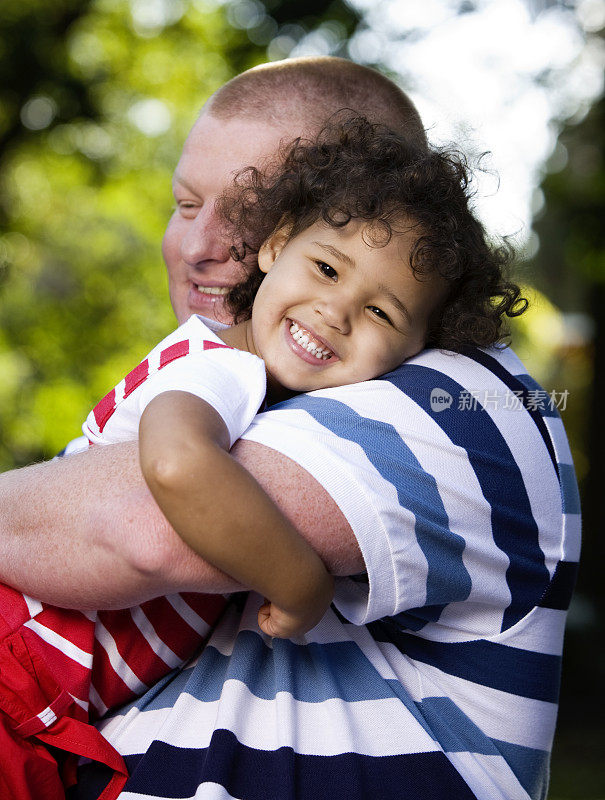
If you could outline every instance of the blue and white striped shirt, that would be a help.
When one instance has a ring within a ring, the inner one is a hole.
[[[510,350],[470,350],[463,355],[427,350],[382,379],[298,396],[258,416],[244,437],[281,451],[311,473],[334,499],[356,534],[366,565],[366,575],[338,579],[334,603],[320,624],[298,641],[271,640],[259,632],[255,619],[261,598],[254,594],[237,596],[196,662],[170,676],[136,702],[102,723],[103,733],[124,756],[132,775],[121,797],[271,800],[418,800],[542,800],[546,796],[549,756],[555,727],[564,623],[579,558],[580,514],[571,455],[559,415]],[[79,797],[91,798],[103,777],[92,767],[83,770]]]

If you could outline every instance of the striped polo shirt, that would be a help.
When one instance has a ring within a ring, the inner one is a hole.
[[[99,724],[103,733],[124,757],[131,775],[122,798],[190,798],[264,800],[425,800],[542,800],[546,797],[549,759],[556,719],[564,623],[577,568],[580,532],[579,502],[570,452],[554,397],[538,388],[512,351],[470,349],[461,355],[428,349],[385,377],[362,384],[323,390],[293,398],[257,416],[244,437],[282,452],[314,476],[337,503],[357,537],[367,570],[363,574],[337,580],[334,603],[319,625],[298,640],[271,640],[259,631],[255,618],[262,599],[254,594],[235,596],[197,661],[173,673],[140,699]],[[81,770],[80,798],[92,798],[106,778],[92,766]]]

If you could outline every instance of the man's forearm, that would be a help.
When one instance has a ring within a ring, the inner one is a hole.
[[[236,582],[196,556],[172,531],[153,500],[140,474],[137,443],[94,448],[83,453],[0,475],[0,580],[46,602],[85,609],[125,607],[162,594],[195,588],[200,591],[221,592],[242,589]]]
[[[238,584],[192,552],[168,525],[145,486],[138,463],[137,443],[96,447],[84,453],[0,475],[0,580],[48,602],[79,608],[116,608],[135,604],[155,596],[180,591],[226,592],[241,589]],[[232,451],[317,551],[333,574],[342,575],[363,571],[363,561],[350,527],[334,502],[311,476],[286,457],[253,442],[239,441]]]

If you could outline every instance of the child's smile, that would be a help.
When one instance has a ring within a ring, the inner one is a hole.
[[[286,229],[279,230],[262,246],[258,259],[261,270],[267,274],[257,293],[250,322],[251,350],[264,359],[270,379],[289,390],[306,391],[368,380],[391,370],[423,348],[430,316],[442,299],[444,288],[438,278],[416,279],[409,265],[409,253],[419,233],[401,227],[384,246],[371,246],[364,238],[370,231],[364,221],[354,220],[340,229],[317,222],[288,241]]]
[[[420,234],[403,223],[384,246],[373,246],[365,241],[364,234],[372,233],[364,221],[354,220],[339,229],[317,222],[289,240],[284,229],[279,230],[261,248],[258,258],[259,267],[266,275],[256,295],[251,320],[220,334],[226,343],[253,353],[264,359],[272,394],[281,387],[296,392],[339,386],[372,379],[390,371],[423,348],[431,316],[442,302],[447,288],[444,280],[434,275],[416,278],[409,265],[410,251]]]
[[[293,352],[298,356],[308,363],[317,366],[323,366],[322,362],[338,360],[338,356],[326,341],[309,328],[305,328],[302,324],[287,318],[285,328],[287,340]]]

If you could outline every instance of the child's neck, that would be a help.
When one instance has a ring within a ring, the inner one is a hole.
[[[226,344],[233,348],[248,352],[261,358],[263,357],[256,347],[253,336],[251,320],[248,320],[234,325],[226,329],[216,332],[216,335]],[[272,405],[293,396],[296,393],[282,386],[267,369],[267,404]]]
[[[260,357],[261,357],[255,345],[252,333],[252,329],[251,320],[247,320],[215,333],[225,343],[233,348],[249,352]]]

